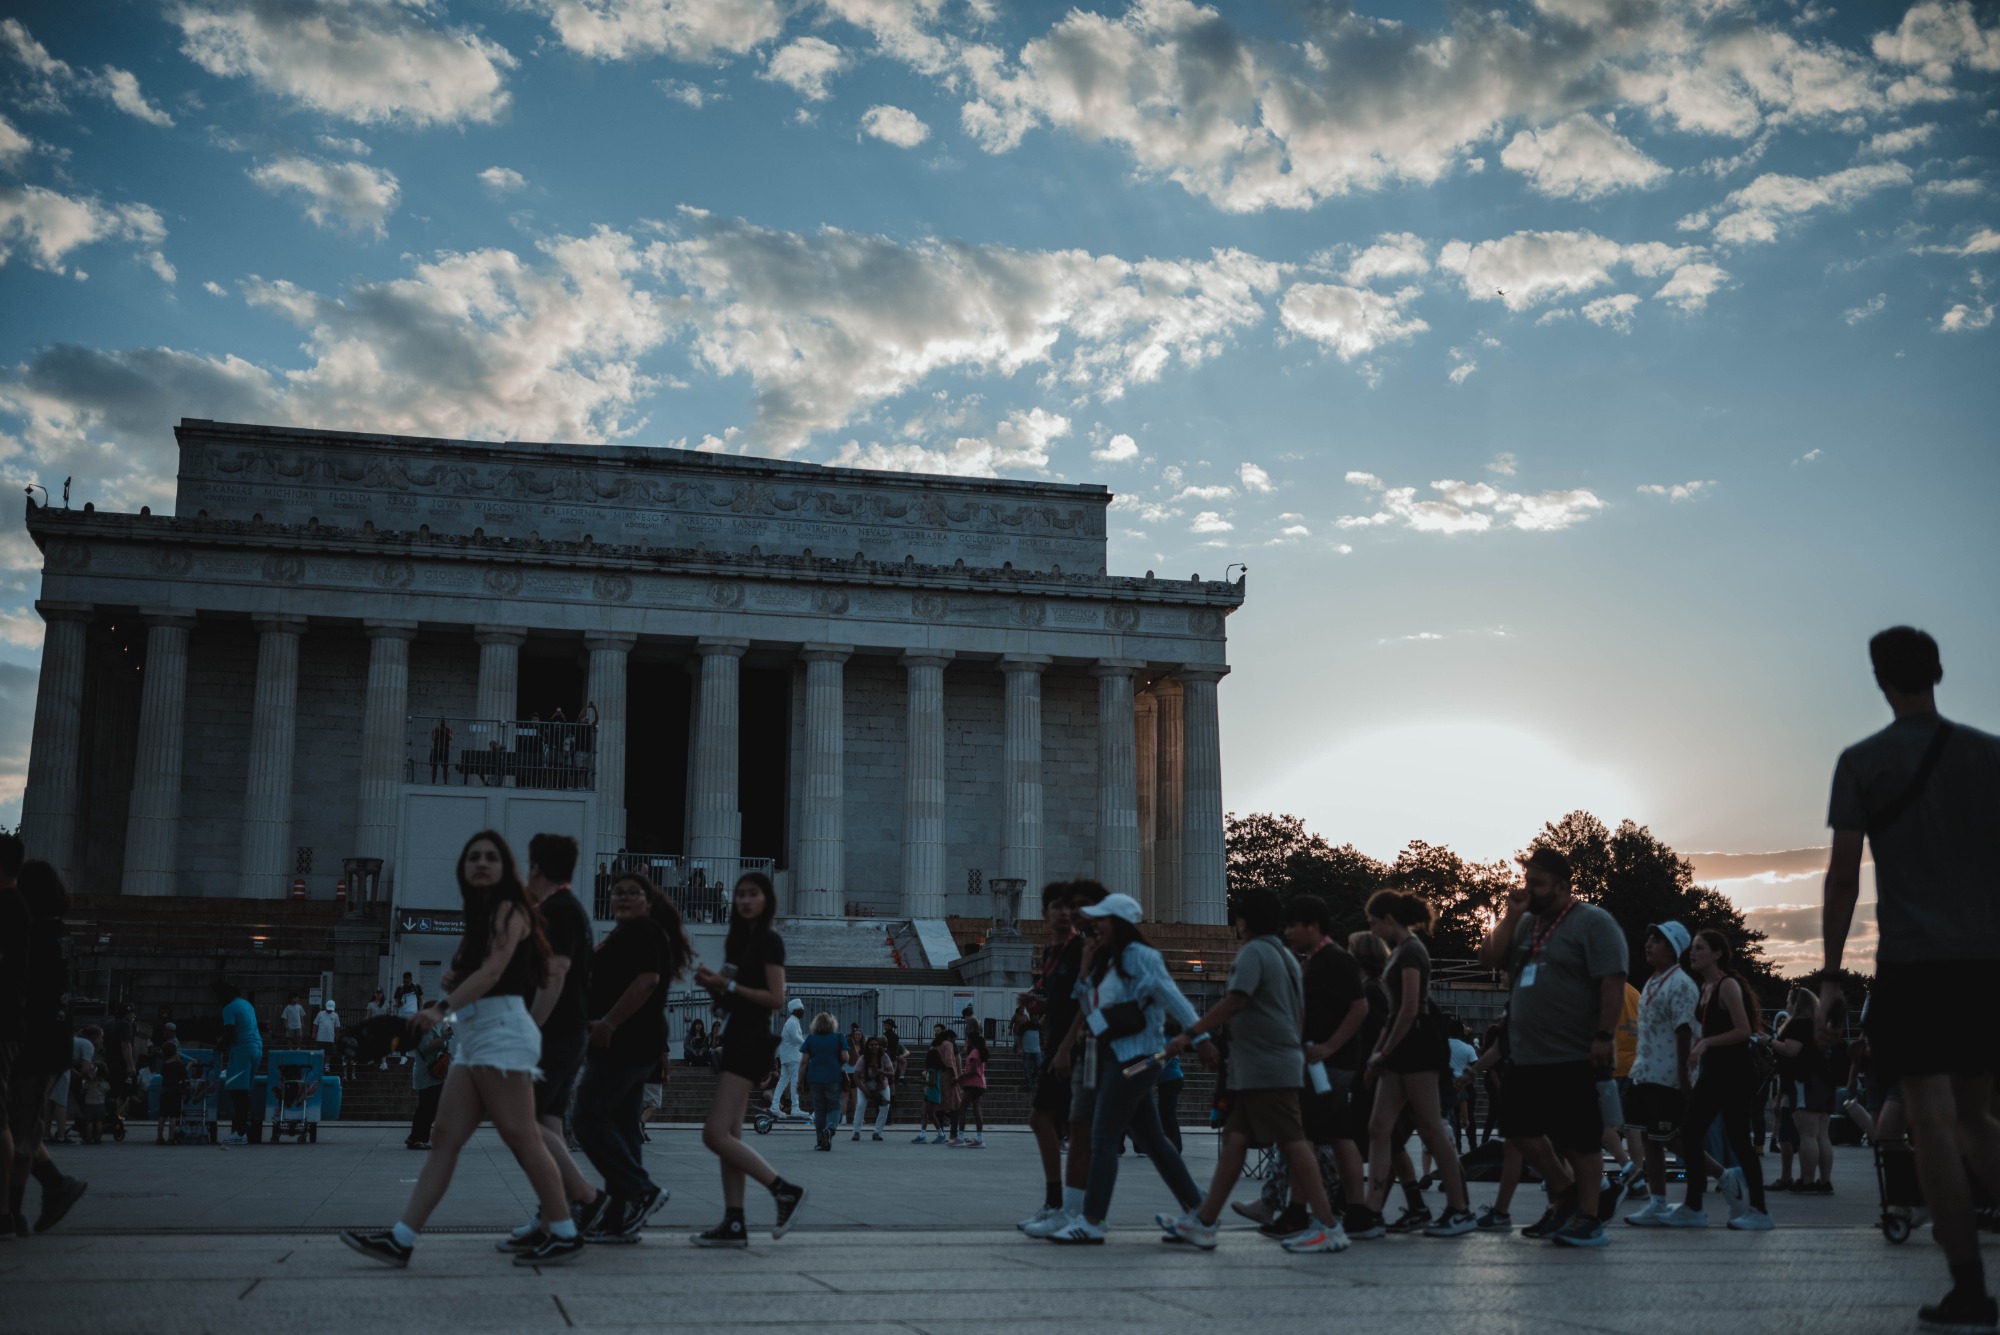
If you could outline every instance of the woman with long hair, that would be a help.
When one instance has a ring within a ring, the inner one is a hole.
[[[705,1023],[699,1016],[689,1019],[683,1044],[683,1064],[691,1066],[708,1063],[710,1041]]]
[[[965,1051],[961,1060],[959,1125],[960,1133],[951,1143],[965,1147],[984,1148],[984,1129],[982,1103],[987,1087],[988,1054],[986,1040],[977,1025],[968,1027],[965,1044]],[[964,1135],[963,1128],[967,1116],[973,1121],[974,1133],[970,1136]]]
[[[1755,993],[1731,970],[1732,952],[1727,939],[1714,929],[1697,932],[1687,954],[1689,970],[1701,987],[1696,1016],[1698,1037],[1690,1049],[1689,1064],[1696,1072],[1681,1138],[1690,1153],[1698,1153],[1715,1118],[1722,1118],[1725,1137],[1743,1175],[1750,1209],[1727,1222],[1731,1228],[1759,1231],[1776,1227],[1767,1211],[1761,1164],[1750,1140],[1750,1103],[1757,1085],[1750,1045],[1762,1019]],[[1659,1221],[1669,1227],[1707,1227],[1707,1216],[1702,1207],[1707,1175],[1697,1167],[1686,1175],[1685,1201]]]
[[[873,1116],[873,1141],[882,1141],[890,1113],[895,1067],[883,1039],[878,1036],[866,1038],[855,1071],[858,1098],[863,1102],[857,1117]],[[861,1133],[858,1122],[853,1131],[852,1140],[860,1141]]]
[[[746,1177],[757,1181],[771,1193],[776,1213],[772,1238],[783,1238],[807,1195],[805,1189],[783,1179],[741,1136],[750,1094],[771,1072],[776,1046],[769,1022],[786,1002],[783,940],[772,926],[778,908],[771,878],[757,871],[741,875],[733,890],[723,970],[697,967],[694,980],[724,1008],[727,1023],[717,1057],[719,1075],[715,1098],[703,1130],[703,1145],[719,1159],[725,1207],[723,1222],[690,1238],[696,1246],[748,1247],[743,1203]]]
[[[513,855],[500,833],[487,829],[469,838],[457,862],[457,879],[464,910],[464,937],[443,984],[446,996],[411,1018],[412,1041],[433,1030],[449,1014],[455,1015],[456,1056],[444,1083],[430,1152],[401,1219],[389,1231],[344,1230],[342,1240],[356,1251],[397,1267],[407,1266],[421,1228],[449,1187],[463,1147],[483,1120],[490,1120],[528,1178],[539,1203],[542,1231],[519,1240],[511,1236],[500,1245],[522,1266],[566,1261],[584,1248],[558,1173],[534,1118],[534,1086],[542,1039],[527,1005],[546,979],[549,949],[536,912],[523,887]]]
[[[1427,1236],[1450,1237],[1473,1231],[1477,1223],[1469,1208],[1462,1166],[1441,1114],[1439,1073],[1449,1061],[1441,1033],[1426,1022],[1431,970],[1429,954],[1415,929],[1430,930],[1434,916],[1429,904],[1416,896],[1385,890],[1376,892],[1364,906],[1371,932],[1391,949],[1384,976],[1390,1002],[1389,1018],[1366,1067],[1378,1078],[1370,1125],[1368,1207],[1378,1215],[1386,1204],[1391,1168],[1392,1134],[1405,1105],[1411,1110],[1418,1134],[1434,1158],[1448,1201],[1444,1215],[1422,1229]]]
[[[958,1123],[960,1066],[955,1038],[949,1027],[939,1024],[934,1027],[933,1041],[926,1055],[926,1111],[932,1117],[935,1131],[931,1144],[948,1144],[955,1136]]]
[[[1828,1054],[1818,1043],[1817,997],[1810,988],[1793,988],[1786,1002],[1790,1017],[1771,1046],[1786,1067],[1800,1163],[1799,1176],[1791,1189],[1803,1193],[1830,1194],[1833,1157],[1830,1124],[1836,1098],[1835,1077],[1829,1069]]]
[[[820,1012],[811,1022],[810,1031],[801,1048],[802,1077],[814,1124],[817,1150],[830,1153],[834,1134],[839,1125],[842,1076],[850,1055],[839,1032],[836,1018],[830,1012]]]

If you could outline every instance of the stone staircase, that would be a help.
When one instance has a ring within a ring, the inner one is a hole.
[[[889,939],[895,923],[882,919],[816,919],[788,918],[779,925],[786,951],[788,973],[800,967],[820,967],[895,973],[901,968]]]

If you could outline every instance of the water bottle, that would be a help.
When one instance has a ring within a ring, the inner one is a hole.
[[[1313,1091],[1321,1096],[1332,1093],[1332,1084],[1324,1062],[1307,1061],[1306,1070]]]
[[[1154,1054],[1149,1055],[1123,1068],[1123,1073],[1126,1078],[1137,1078],[1156,1066],[1163,1064],[1166,1059],[1166,1054],[1163,1050]]]

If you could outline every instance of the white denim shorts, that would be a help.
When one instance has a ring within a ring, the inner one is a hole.
[[[466,1067],[525,1072],[540,1078],[541,1033],[521,997],[512,994],[482,998],[456,1010],[453,1047],[455,1064]]]

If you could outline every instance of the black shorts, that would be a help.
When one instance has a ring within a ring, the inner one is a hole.
[[[1624,1100],[1625,1125],[1641,1132],[1652,1142],[1664,1144],[1677,1134],[1685,1118],[1686,1100],[1679,1088],[1653,1084],[1636,1084],[1631,1087]]]
[[[1870,993],[1866,1030],[1871,1056],[1886,1084],[1907,1077],[1939,1075],[1974,1077],[2000,1075],[2000,1032],[1989,1025],[1940,1024],[1941,1017],[1978,1015],[1985,1012],[1996,961],[1971,959],[1877,965],[1876,980]]]
[[[1434,1033],[1428,1032],[1420,1020],[1413,1024],[1401,1042],[1384,1056],[1381,1069],[1397,1074],[1406,1075],[1449,1070],[1449,1057],[1445,1046]]]
[[[1335,1140],[1353,1138],[1343,1134],[1347,1112],[1352,1103],[1353,1072],[1332,1069],[1329,1074],[1332,1091],[1325,1094],[1317,1093],[1309,1083],[1300,1093],[1300,1104],[1303,1126],[1307,1139],[1317,1145],[1331,1144]]]
[[[1073,1093],[1071,1077],[1059,1076],[1045,1069],[1039,1076],[1033,1095],[1032,1111],[1044,1114],[1060,1126],[1069,1123]]]
[[[725,1034],[720,1051],[719,1072],[740,1076],[758,1087],[771,1073],[778,1040],[765,1029],[742,1025],[733,1021]]]
[[[1542,1065],[1509,1065],[1505,1078],[1506,1095],[1501,1112],[1500,1132],[1508,1139],[1547,1137],[1558,1150],[1579,1153],[1600,1149],[1603,1129],[1597,1086],[1599,1073],[1589,1060]]]
[[[563,1118],[567,1114],[588,1048],[588,1029],[573,1036],[544,1032],[540,1063],[542,1075],[535,1083],[535,1113],[538,1118]]]

